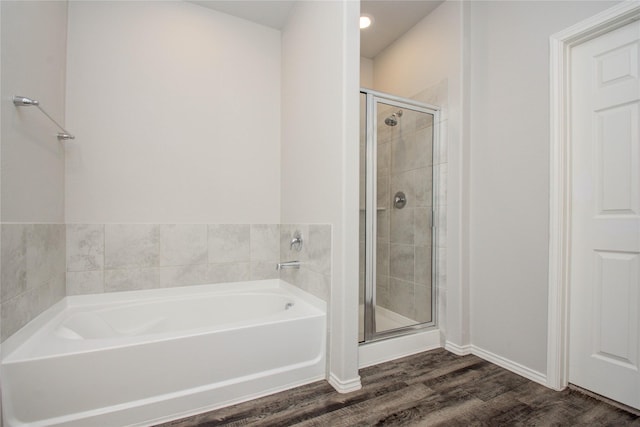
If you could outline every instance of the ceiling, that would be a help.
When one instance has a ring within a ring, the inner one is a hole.
[[[190,2],[260,24],[273,28],[281,30],[282,29],[295,2],[290,0],[277,1],[265,0],[190,0]]]
[[[445,0],[361,0],[361,13],[368,15],[374,19],[372,26],[361,31],[361,56],[369,58],[374,57],[442,3]],[[191,0],[190,2],[277,29],[283,29],[295,1],[291,0]]]

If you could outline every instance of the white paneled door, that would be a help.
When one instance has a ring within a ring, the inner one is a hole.
[[[639,77],[640,35],[640,22],[636,21],[576,46],[571,51],[570,121],[572,214],[571,224],[569,382],[633,407],[640,408],[640,143],[640,81]]]

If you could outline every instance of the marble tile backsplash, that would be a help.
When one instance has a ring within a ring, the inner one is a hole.
[[[250,280],[270,279],[280,277],[276,267],[280,257],[280,225],[276,224],[69,224],[67,228],[66,245],[67,274],[66,295],[134,290]]]
[[[42,312],[65,296],[65,224],[2,224],[0,233],[1,237],[0,262],[1,262],[0,293],[1,314],[2,318],[0,334],[0,340],[4,340]]]

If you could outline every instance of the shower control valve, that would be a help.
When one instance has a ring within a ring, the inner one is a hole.
[[[396,209],[400,209],[404,208],[407,202],[406,195],[401,191],[399,191],[395,194],[394,199],[394,206]]]
[[[293,237],[290,243],[290,249],[293,250],[297,251],[301,251],[303,244],[303,240],[302,233],[298,230],[296,230],[293,235]]]

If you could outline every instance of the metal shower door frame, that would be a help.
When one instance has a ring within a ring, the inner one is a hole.
[[[376,341],[388,338],[410,334],[437,326],[437,261],[436,207],[436,201],[438,184],[434,166],[432,169],[432,207],[431,222],[432,230],[431,253],[431,285],[432,289],[431,308],[431,321],[376,333],[375,315],[376,299],[377,215],[377,107],[379,103],[409,110],[433,115],[433,123],[432,160],[436,145],[439,141],[440,108],[436,106],[369,89],[361,88],[360,93],[366,96],[366,158],[365,233],[365,287],[364,310],[364,343]]]

